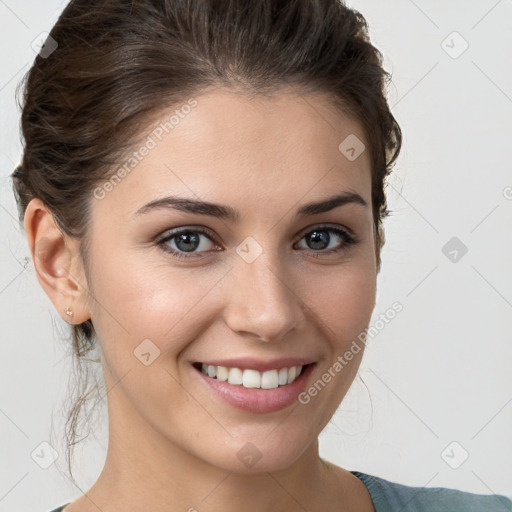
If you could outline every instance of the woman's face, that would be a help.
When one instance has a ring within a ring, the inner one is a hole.
[[[164,458],[190,455],[215,466],[242,473],[283,469],[305,455],[340,403],[356,374],[364,350],[352,350],[352,358],[345,355],[367,326],[374,308],[376,280],[376,259],[371,202],[370,158],[367,149],[360,154],[364,137],[360,124],[342,116],[320,95],[301,96],[291,92],[255,97],[216,89],[172,109],[162,111],[160,120],[143,135],[134,158],[114,184],[95,191],[92,214],[89,277],[90,313],[99,341],[107,388],[112,446],[128,450],[130,446],[152,449]],[[344,205],[304,208],[340,195],[350,197]],[[202,364],[210,365],[219,378],[202,374]],[[306,367],[295,381],[290,367]]]

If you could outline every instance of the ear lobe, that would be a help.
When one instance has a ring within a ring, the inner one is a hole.
[[[52,214],[40,199],[36,198],[31,200],[26,209],[24,221],[31,255],[38,280],[62,318],[68,322],[72,317],[74,323],[81,323],[91,318],[84,299],[87,293],[87,285],[81,263],[77,265],[72,265],[73,260],[80,259],[77,242],[63,234]],[[73,317],[69,316],[64,312],[72,305]],[[73,273],[70,271],[73,266]]]

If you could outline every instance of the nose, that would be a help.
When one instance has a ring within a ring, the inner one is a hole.
[[[289,332],[294,329],[299,330],[305,324],[304,307],[297,277],[292,275],[291,271],[284,269],[278,257],[271,257],[264,252],[256,259],[250,263],[236,256],[233,261],[233,267],[229,274],[229,284],[226,289],[224,314],[225,322],[232,331],[242,336],[255,338],[268,342],[284,339]]]

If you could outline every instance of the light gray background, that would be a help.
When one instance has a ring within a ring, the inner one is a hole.
[[[369,342],[360,371],[364,383],[358,377],[339,410],[321,436],[321,456],[348,469],[356,469],[409,485],[452,487],[479,493],[512,494],[512,218],[512,1],[351,0],[349,5],[361,11],[369,23],[372,40],[385,55],[385,66],[394,75],[389,94],[390,104],[404,132],[404,148],[388,186],[388,202],[393,214],[386,222],[386,242],[373,322],[397,300],[405,308]],[[0,511],[47,510],[75,498],[80,492],[62,472],[65,468],[62,436],[62,401],[65,396],[70,362],[59,334],[67,329],[36,280],[25,237],[17,226],[15,203],[7,177],[20,159],[19,114],[14,99],[15,87],[36,56],[30,44],[42,31],[49,31],[66,2],[54,0],[0,0],[1,55],[0,76],[1,127],[0,136],[1,201],[0,214],[0,300],[2,343],[0,401]],[[77,460],[79,485],[85,492],[101,471],[107,443],[105,424],[95,439],[84,443]],[[59,454],[56,463],[43,470],[30,455],[43,442],[51,442]],[[442,247],[455,236],[469,248],[467,253],[455,263],[442,253]],[[466,451],[469,456],[456,470],[452,467],[459,464]],[[466,40],[470,47],[459,55]]]

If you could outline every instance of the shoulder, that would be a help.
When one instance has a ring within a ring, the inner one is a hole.
[[[490,494],[478,494],[442,487],[417,487],[404,485],[375,476],[355,471],[350,472],[356,476],[366,485],[374,503],[376,512],[508,512],[512,512],[512,500],[505,496]]]

